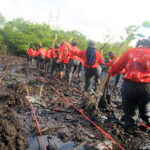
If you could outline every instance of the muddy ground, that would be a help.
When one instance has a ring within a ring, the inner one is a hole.
[[[44,140],[48,150],[70,150],[79,145],[78,150],[105,150],[110,149],[117,150],[122,149],[113,142],[90,122],[61,96],[52,89],[50,85],[54,87],[75,106],[84,113],[115,140],[126,150],[150,150],[150,133],[141,131],[140,130],[133,134],[129,134],[119,125],[122,114],[121,107],[121,100],[120,93],[117,91],[112,92],[110,88],[111,100],[111,104],[105,109],[99,109],[98,111],[86,109],[86,103],[92,100],[75,91],[59,80],[49,74],[44,72],[44,70],[37,70],[34,64],[29,67],[25,58],[0,55],[0,77],[3,77],[0,86],[0,150],[39,150],[37,149],[45,150],[35,122],[34,117],[29,100],[31,100],[40,126]],[[83,79],[78,80],[76,76],[74,76],[71,86],[83,92],[84,92],[83,87],[84,86]],[[29,99],[24,83],[25,82],[31,96]],[[42,77],[48,81],[46,84],[41,77]],[[10,61],[10,64],[7,71],[7,65]],[[19,64],[19,69],[17,64],[17,63]]]

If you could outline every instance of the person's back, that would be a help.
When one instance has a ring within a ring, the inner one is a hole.
[[[84,87],[86,91],[90,91],[92,87],[92,82],[94,82],[94,78],[96,82],[94,83],[98,83],[99,81],[101,70],[100,64],[99,63],[103,64],[104,62],[102,52],[98,52],[96,51],[96,47],[95,42],[91,41],[89,41],[87,50],[82,50],[78,52],[74,52],[72,51],[73,54],[77,56],[81,59],[85,69],[85,85]]]
[[[137,46],[141,46],[129,50],[114,64],[112,66],[110,70],[110,75],[112,76],[117,75],[121,70],[125,69],[124,83],[123,83],[121,91],[122,97],[122,105],[124,113],[124,114],[123,118],[125,123],[124,127],[127,129],[132,129],[129,131],[133,131],[133,128],[137,127],[136,122],[138,118],[138,116],[140,116],[145,122],[147,126],[150,126],[150,75],[150,40],[146,39],[145,39],[141,41],[138,41]],[[139,111],[139,115],[138,114]]]
[[[136,47],[138,48],[134,48],[127,51],[120,60],[121,61],[118,61],[113,70],[121,70],[125,69],[125,74],[124,78],[129,79],[134,82],[150,82],[150,49],[142,47]],[[113,74],[116,72],[112,73]]]
[[[53,59],[52,63],[51,74],[53,75],[57,72],[58,74],[58,71],[60,75],[60,62],[62,55],[61,57],[62,53],[61,55],[60,45],[58,43],[55,47],[55,49],[53,49],[51,55]]]
[[[31,56],[32,56],[33,50],[33,48],[31,48],[28,50],[28,54]]]
[[[70,48],[71,48],[71,52],[70,50],[68,56],[70,59],[69,60],[67,72],[67,79],[69,83],[71,83],[72,77],[72,75],[76,73],[78,69],[80,62],[80,58],[77,56],[73,54],[76,53],[80,52],[80,49],[78,47],[76,42],[72,42]]]
[[[33,47],[32,47],[28,50],[27,60],[29,63],[29,67],[30,65],[30,61],[32,63],[33,50]]]
[[[47,58],[51,58],[51,55],[52,49],[48,49],[46,52],[45,57]]]
[[[37,56],[37,51],[34,49],[32,54],[34,58]]]
[[[73,53],[79,53],[80,51],[80,49],[76,46],[72,46],[72,51],[69,52],[70,59],[75,60],[80,60],[79,57],[74,55]]]
[[[42,46],[40,46],[37,53],[37,68],[38,68],[40,64],[40,68],[43,69],[44,69],[44,63],[46,51],[45,50]]]
[[[67,46],[64,44],[62,44],[60,48],[61,54],[62,52],[61,63],[69,64],[68,63],[70,58],[69,54],[69,50]]]
[[[93,65],[89,65],[87,58],[87,55],[86,50],[82,50],[78,53],[74,53],[78,55],[77,56],[81,58],[83,65],[87,68],[92,68],[90,69],[94,68],[98,68],[100,66],[99,63],[104,64],[103,56],[100,52],[96,51],[96,56],[95,63]]]
[[[39,48],[37,55],[39,56],[40,55],[45,57],[46,52],[44,48]]]

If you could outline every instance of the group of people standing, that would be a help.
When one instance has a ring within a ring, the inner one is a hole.
[[[41,47],[39,49],[36,53],[34,48],[31,48],[28,53],[29,55],[29,61],[32,57],[37,59],[37,69],[40,65],[41,69],[45,67],[47,71],[51,66],[51,74],[55,76],[55,73],[59,73],[59,77],[62,79],[65,73],[66,73],[65,77],[70,84],[72,78],[72,74],[78,70],[78,75],[80,78],[82,69],[84,65],[85,86],[84,87],[85,91],[89,91],[92,87],[93,80],[95,83],[99,82],[101,71],[101,64],[105,65],[110,67],[109,72],[110,76],[114,76],[118,75],[117,79],[118,81],[120,77],[119,73],[124,73],[124,82],[121,90],[122,98],[122,106],[124,113],[124,122],[125,122],[124,126],[128,129],[132,129],[137,126],[136,121],[138,117],[138,113],[145,122],[147,126],[150,126],[150,39],[145,39],[138,42],[135,48],[130,49],[126,51],[124,55],[119,58],[112,52],[109,52],[110,59],[109,63],[104,63],[103,54],[103,50],[96,51],[96,46],[93,41],[89,41],[88,45],[87,50],[80,50],[78,47],[76,42],[68,43],[64,43],[60,45],[56,45],[55,48],[50,49],[46,51]]]
[[[81,76],[82,69],[84,71],[85,83],[85,88],[84,86],[85,91],[90,91],[92,88],[92,83],[96,83],[95,84],[100,82],[101,66],[100,64],[104,64],[103,53],[102,55],[103,51],[102,50],[98,51],[96,51],[96,44],[92,41],[88,42],[88,46],[87,50],[80,50],[78,47],[76,42],[68,43],[56,44],[55,48],[50,48],[50,49],[46,51],[41,45],[36,53],[34,53],[35,49],[36,48],[32,47],[31,47],[28,52],[29,56],[29,61],[31,61],[36,58],[37,62],[37,68],[45,69],[46,71],[50,71],[52,75],[54,75],[58,74],[61,80],[65,76],[65,78],[70,84],[72,79],[73,74],[77,73],[79,79]],[[113,58],[110,63],[111,64],[107,63],[107,66],[111,65],[114,58]],[[113,53],[111,57],[116,57]]]

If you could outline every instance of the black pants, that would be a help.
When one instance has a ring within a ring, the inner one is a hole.
[[[147,125],[150,125],[150,83],[140,83],[132,82],[129,80],[125,79],[124,83],[123,84],[121,92],[122,92],[122,103],[124,114],[125,125],[127,126],[131,126],[134,125],[138,117],[138,113],[139,114],[141,118],[145,121]]]
[[[51,65],[52,61],[51,63],[52,60],[49,58],[45,58],[45,70],[47,71],[51,69]]]
[[[38,69],[40,65],[40,69],[44,69],[44,60],[45,60],[44,56],[40,55],[37,57],[37,67]]]
[[[60,72],[60,63],[57,63],[55,59],[54,59],[52,63],[51,72],[52,76],[53,75],[57,72]]]
[[[121,74],[118,74],[115,79],[115,86],[117,86],[118,85],[120,80]]]
[[[80,61],[76,60],[74,60],[70,59],[69,61],[67,73],[67,79],[70,83],[71,82],[72,76],[72,74],[76,72],[78,68]]]
[[[84,85],[85,91],[87,91],[91,90],[92,86],[92,82],[93,83],[95,82],[93,81],[98,82],[99,78],[97,77],[100,77],[101,71],[101,67],[100,66],[97,68],[92,68],[94,69],[86,68],[85,69],[85,87]]]
[[[66,71],[68,66],[68,64],[62,63],[60,63],[60,71]]]
[[[80,61],[80,63],[78,67],[78,74],[80,74],[83,69],[83,65]]]
[[[27,61],[32,63],[33,59],[32,56],[28,55],[27,57]]]

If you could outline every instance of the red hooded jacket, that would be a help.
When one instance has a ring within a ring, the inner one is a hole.
[[[37,51],[37,56],[41,55],[45,57],[46,52],[44,48],[39,48],[38,53]]]
[[[51,58],[54,59],[57,57],[56,50],[55,48],[51,50]],[[62,54],[60,50],[61,49],[58,49],[59,59],[63,58],[62,57]]]
[[[60,47],[60,48],[62,55],[60,62],[63,63],[68,64],[69,60],[70,60],[69,51],[68,47],[64,44]],[[71,46],[70,44],[69,46]]]
[[[79,53],[80,51],[80,49],[76,46],[71,46],[71,50],[72,49],[69,53],[69,55],[70,59],[75,60],[79,60],[80,62],[80,58],[77,56],[73,54],[75,53]]]
[[[51,53],[52,49],[50,49],[46,51],[45,57],[47,58],[51,58]]]
[[[31,56],[32,56],[33,50],[33,48],[31,48],[28,50],[28,54]]]
[[[37,52],[38,51],[34,50],[33,49],[32,56],[36,57],[37,56]]]
[[[121,72],[124,68],[125,70],[125,74],[124,78],[127,79],[128,79],[134,82],[146,83],[150,82],[150,49],[142,47],[138,47],[136,48],[130,49],[126,52],[125,53],[115,64],[113,64],[110,70],[110,75],[113,76],[114,76]]]

